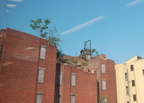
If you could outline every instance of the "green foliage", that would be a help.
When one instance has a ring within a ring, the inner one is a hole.
[[[105,99],[105,96],[104,96],[100,98],[98,103],[103,103]]]
[[[49,36],[46,38],[50,43],[51,45],[55,46],[59,46],[59,42],[62,40],[58,37],[56,36]]]
[[[96,49],[92,49],[91,52],[91,56],[98,56],[99,54],[97,50]]]
[[[57,62],[62,63],[67,63],[68,61],[68,59],[64,58],[64,54],[65,55],[62,51],[62,50],[57,49]]]
[[[76,67],[77,67],[78,59],[74,58],[70,58],[69,61],[70,64]]]
[[[86,62],[82,62],[81,67],[83,69],[85,69],[83,68],[89,64]]]
[[[63,63],[67,63],[68,61],[69,60],[65,58],[61,58],[60,57],[59,62]]]
[[[51,21],[47,19],[43,21],[41,20],[43,19],[38,19],[36,20],[31,20],[31,22],[30,27],[34,30],[38,31],[39,34],[41,38],[46,39],[48,40],[51,45],[55,46],[59,46],[59,42],[61,42],[61,38],[60,40],[59,35],[56,35],[57,31],[56,27],[53,27],[52,29],[47,26],[51,23]]]
[[[78,62],[80,62],[77,58],[71,57],[73,58],[66,59],[65,62],[66,64],[76,67],[81,67],[79,68],[84,69],[84,67],[85,67],[89,64],[86,62],[81,62],[81,64],[78,64]]]
[[[61,57],[62,59],[65,54],[61,51],[63,50],[57,49],[57,58],[60,58]]]

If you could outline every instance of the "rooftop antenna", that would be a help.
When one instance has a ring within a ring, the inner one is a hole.
[[[91,50],[91,40],[89,40],[84,42],[84,49],[88,49]],[[89,44],[89,45],[88,44]],[[87,46],[88,45],[88,46]],[[89,46],[89,47],[88,47]]]
[[[91,58],[91,40],[87,40],[89,41],[85,41],[84,44],[84,49],[81,50],[81,55],[79,56],[85,60],[90,60]]]

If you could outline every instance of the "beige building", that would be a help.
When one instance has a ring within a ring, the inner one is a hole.
[[[144,103],[144,59],[138,56],[134,56],[134,57],[130,59],[124,63],[118,64],[115,65],[116,73],[117,95],[117,103]]]

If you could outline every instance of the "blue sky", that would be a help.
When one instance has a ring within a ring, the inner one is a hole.
[[[96,48],[99,54],[106,54],[108,59],[111,59],[115,61],[115,63],[122,63],[134,56],[137,55],[144,57],[144,26],[144,0],[84,0],[28,0],[0,0],[0,29],[5,28],[10,28],[25,32],[31,34],[38,36],[38,33],[31,29],[29,25],[32,19],[36,20],[37,18],[48,19],[52,22],[49,26],[56,26],[56,27],[61,35],[62,42],[61,47],[64,53],[68,55],[77,56],[80,54],[80,50],[83,49],[84,42],[91,39],[92,44],[92,48]]]

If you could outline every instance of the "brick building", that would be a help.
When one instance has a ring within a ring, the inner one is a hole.
[[[49,45],[48,41],[29,34],[7,28],[8,29],[5,29],[1,30],[0,35],[0,103],[41,103],[42,100],[42,103],[54,103],[54,99],[55,81],[56,60],[56,47]]]
[[[106,55],[98,55],[100,56],[96,56],[92,58],[92,59],[88,61],[87,71],[91,72],[96,71],[97,75],[96,74],[97,81],[98,91],[98,95],[99,97],[97,98],[102,99],[100,98],[105,97],[105,103],[117,103],[117,99],[116,84],[116,79],[115,66],[114,61],[106,58]]]
[[[0,103],[98,103],[98,100],[104,96],[104,103],[116,103],[116,85],[115,76],[114,61],[107,59],[105,55],[97,56],[87,61],[84,60],[78,57],[73,57],[80,60],[77,67],[68,65],[66,64],[62,64],[56,63],[56,47],[49,45],[48,41],[32,35],[8,28],[6,29],[2,29],[0,33]],[[73,58],[71,55],[67,58]],[[82,65],[87,63],[87,65],[83,66]],[[74,60],[76,59],[71,59]]]
[[[103,103],[117,103],[116,83],[116,77],[114,61],[106,58],[106,55],[101,55],[90,58],[89,56],[86,56],[90,59],[86,60],[81,58],[81,56],[77,57],[69,56],[67,55],[63,58],[68,59],[68,64],[78,67],[82,67],[84,68],[81,68],[84,73],[85,70],[85,73],[89,73],[89,76],[84,75],[86,76],[85,77],[84,81],[90,81],[96,82],[94,86],[97,92],[96,94],[97,102],[101,100],[103,100]],[[60,71],[63,75],[63,70],[65,74],[67,73],[68,74],[63,76],[65,77],[63,78],[69,78],[70,76],[69,72],[67,72],[65,72],[65,68],[67,71],[69,68],[65,66],[61,66],[61,68],[62,70]],[[67,85],[60,85],[60,95],[62,96],[65,94],[62,94],[64,89],[63,88]],[[90,80],[85,80],[88,79],[90,75],[93,75]],[[84,62],[88,64],[84,66],[84,67],[82,66]],[[89,83],[86,83],[82,85],[89,85]],[[64,80],[62,80],[63,83],[67,82]],[[91,102],[87,102],[89,103],[93,103],[92,100]],[[83,90],[87,90],[85,87]],[[82,103],[80,102],[74,102],[77,103]],[[85,99],[85,103],[87,103],[86,101]],[[72,69],[68,70],[70,71]],[[78,79],[77,81],[79,82]],[[70,87],[70,82],[69,85]],[[72,70],[74,70],[73,68]],[[71,90],[70,88],[69,90]],[[61,103],[63,103],[62,101]],[[69,103],[68,101],[67,103]],[[77,72],[77,69],[76,70]],[[78,90],[77,91],[78,93]]]
[[[55,103],[98,103],[97,89],[97,84],[96,79],[95,77],[96,73],[92,73],[84,72],[84,70],[65,64],[57,64],[57,79],[58,77],[56,84],[56,99]]]

